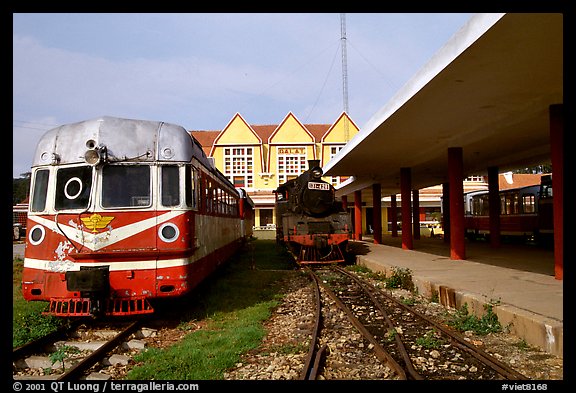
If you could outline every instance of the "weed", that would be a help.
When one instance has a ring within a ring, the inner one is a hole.
[[[417,338],[415,342],[417,345],[421,346],[426,349],[436,349],[440,347],[443,343],[442,339],[437,338],[437,332],[434,330],[432,330],[427,332],[424,336]]]
[[[384,338],[386,342],[394,342],[397,334],[397,332],[395,329],[391,328],[390,327],[384,335]]]
[[[419,303],[418,299],[412,296],[407,298],[403,297],[402,296],[400,301],[404,304],[409,306],[413,306],[418,303]]]
[[[513,345],[523,351],[528,351],[532,349],[530,345],[527,343],[525,339],[521,339],[521,340]]]
[[[353,264],[355,265],[350,265],[346,267],[346,271],[347,270],[358,273],[363,273],[367,274],[372,273],[371,269],[368,268],[368,267],[361,265]]]
[[[492,305],[483,305],[486,312],[481,318],[469,314],[467,303],[465,303],[454,315],[449,322],[449,325],[460,331],[472,331],[477,334],[481,335],[485,335],[489,333],[496,333],[502,331],[502,327],[498,319],[497,315],[493,312]]]
[[[410,291],[414,291],[414,285],[412,279],[412,273],[410,269],[406,268],[395,267],[391,276],[386,279],[386,288],[398,288],[405,289]]]
[[[75,354],[81,352],[78,348],[73,346],[63,345],[50,355],[49,357],[53,365],[58,362],[60,362],[64,371],[65,369],[65,360],[70,357],[71,354]]]
[[[432,290],[431,296],[430,298],[430,302],[437,303],[439,303],[439,292],[437,290],[433,289]]]
[[[266,352],[271,353],[278,353],[284,355],[297,354],[302,353],[306,353],[308,349],[306,343],[288,343],[286,344],[273,346]]]

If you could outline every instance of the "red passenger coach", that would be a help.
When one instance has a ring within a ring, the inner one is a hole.
[[[499,226],[501,235],[505,237],[521,239],[530,239],[542,245],[551,245],[553,240],[552,184],[551,175],[542,175],[541,184],[503,190],[499,190],[500,206]],[[471,239],[482,237],[488,237],[490,233],[489,216],[488,191],[476,191],[465,194],[465,224],[466,236]]]
[[[31,196],[28,215],[27,234],[22,286],[25,300],[50,302],[48,314],[60,316],[110,315],[115,316],[153,313],[152,299],[180,296],[194,288],[239,249],[253,227],[246,220],[254,206],[245,192],[239,192],[209,161],[198,144],[183,127],[167,123],[105,117],[57,127],[47,132],[38,143],[32,168]]]

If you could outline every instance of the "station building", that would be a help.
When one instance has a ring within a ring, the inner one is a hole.
[[[278,124],[259,125],[251,124],[237,112],[222,130],[198,131],[190,132],[201,145],[207,156],[213,160],[215,166],[237,187],[245,189],[255,203],[255,227],[265,229],[273,229],[277,221],[274,208],[275,197],[274,192],[279,185],[298,176],[308,168],[308,159],[318,159],[322,167],[333,157],[358,133],[359,128],[345,111],[332,124],[304,124],[290,111]],[[419,190],[419,222],[423,224],[441,222],[441,207],[442,185]],[[381,208],[382,229],[385,234],[392,232],[392,196],[382,197]],[[364,196],[362,206],[362,233],[370,234],[372,230],[373,205],[369,196]],[[464,191],[487,189],[486,179],[481,176],[472,176],[464,180]],[[337,188],[349,179],[343,176],[323,177]],[[353,198],[342,197],[352,215],[355,213]],[[396,209],[397,222],[401,222],[401,209]],[[401,206],[401,198],[397,198],[397,206]]]
[[[207,156],[213,159],[215,166],[237,187],[245,189],[255,203],[255,226],[262,228],[274,228],[276,221],[274,206],[275,200],[274,192],[279,185],[296,177],[308,169],[308,160],[320,160],[321,167],[338,153],[360,129],[344,111],[332,124],[304,124],[290,111],[278,124],[259,125],[249,124],[240,113],[236,113],[230,121],[221,131],[191,131],[192,135],[202,146]],[[338,176],[323,178],[335,186],[337,186],[348,178]]]

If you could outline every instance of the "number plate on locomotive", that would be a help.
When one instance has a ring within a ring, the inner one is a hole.
[[[324,190],[329,191],[330,189],[330,185],[327,183],[309,182],[308,184],[308,188],[314,190]]]

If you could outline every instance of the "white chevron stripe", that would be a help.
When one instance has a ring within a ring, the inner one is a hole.
[[[156,260],[125,261],[121,262],[83,263],[67,261],[64,261],[65,265],[61,262],[55,261],[49,261],[30,258],[26,258],[24,267],[42,270],[59,271],[63,272],[68,271],[79,271],[81,266],[109,266],[110,271],[139,270],[168,268],[188,265],[191,262],[186,258],[178,258],[158,261],[158,267]],[[60,266],[56,266],[59,262]]]
[[[49,220],[39,216],[28,216],[31,220],[46,227],[48,229],[60,234],[64,233],[68,238],[81,244],[92,251],[96,251],[128,238],[132,236],[185,213],[184,211],[170,211],[159,216],[150,218],[127,225],[122,227],[109,229],[108,231],[96,234],[84,231],[79,227],[77,223],[71,222],[72,226],[59,222],[57,226],[55,221]]]

